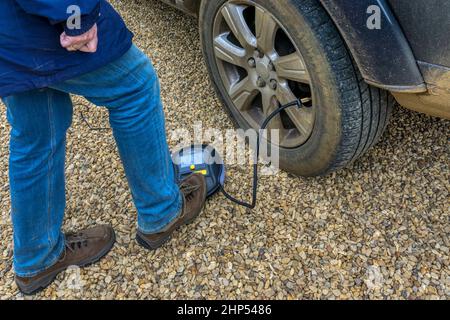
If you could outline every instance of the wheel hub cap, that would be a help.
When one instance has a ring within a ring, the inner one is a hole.
[[[270,59],[266,56],[265,55],[262,59],[258,59],[258,60],[256,64],[256,71],[259,76],[264,80],[267,82],[270,78],[271,73],[271,69],[270,67],[271,63]]]

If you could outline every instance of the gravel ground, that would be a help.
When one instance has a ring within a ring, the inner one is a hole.
[[[110,131],[91,132],[81,120],[82,107],[76,106],[73,126],[68,133],[66,229],[80,228],[97,223],[111,223],[117,231],[118,241],[111,253],[101,262],[80,271],[73,270],[60,275],[55,283],[34,298],[82,298],[86,299],[177,298],[269,298],[296,299],[301,298],[448,299],[450,295],[449,242],[450,227],[449,220],[449,122],[397,108],[382,142],[351,167],[326,177],[310,179],[297,178],[285,173],[262,178],[258,207],[253,211],[247,211],[217,196],[210,201],[199,219],[188,228],[182,228],[170,243],[155,252],[148,252],[137,245],[134,239],[136,216],[128,191],[124,175]],[[136,34],[136,42],[152,59],[160,75],[168,129],[191,128],[196,119],[203,119],[205,127],[232,128],[231,124],[222,110],[209,82],[200,49],[196,20],[153,0],[114,0],[114,4]],[[5,107],[0,105],[0,211],[1,215],[0,298],[26,298],[17,292],[11,268],[11,250],[12,231],[9,221],[9,199],[7,174],[8,128],[5,118]],[[247,168],[238,168],[230,178],[229,189],[242,197],[249,197],[250,182]],[[86,114],[95,126],[107,126],[105,110],[92,107]],[[80,98],[74,98],[77,104],[84,103]]]

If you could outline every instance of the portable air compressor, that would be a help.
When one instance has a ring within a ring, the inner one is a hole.
[[[252,202],[248,203],[238,200],[226,192],[224,188],[226,175],[226,170],[221,155],[210,145],[195,144],[177,151],[172,154],[172,158],[177,182],[181,181],[186,177],[194,173],[199,173],[205,176],[207,187],[207,196],[210,197],[219,191],[222,191],[226,198],[240,205],[251,209],[255,208],[257,199],[258,169],[258,164],[260,144],[260,140],[262,132],[273,118],[285,109],[296,106],[299,108],[303,107],[301,100],[296,100],[281,106],[266,118],[261,127],[260,131],[257,136],[256,157],[255,164],[253,164],[253,177]]]
[[[207,186],[207,196],[209,197],[216,193],[225,182],[225,168],[222,159],[215,149],[209,145],[191,145],[190,147],[184,148],[176,152],[172,156],[172,158],[174,165],[176,180],[179,182],[188,176],[194,173],[201,173],[205,178]]]

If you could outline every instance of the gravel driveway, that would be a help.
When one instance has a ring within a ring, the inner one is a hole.
[[[68,134],[66,230],[100,223],[111,223],[117,231],[118,241],[111,253],[100,263],[79,271],[75,269],[59,276],[56,282],[34,298],[195,298],[280,298],[287,299],[310,298],[345,299],[354,298],[399,299],[450,298],[449,239],[450,230],[449,215],[449,142],[450,122],[396,108],[390,125],[380,144],[351,167],[326,177],[310,179],[297,178],[285,173],[261,178],[260,199],[256,210],[248,211],[232,204],[219,195],[211,200],[198,220],[190,226],[181,229],[170,243],[155,252],[146,252],[134,240],[136,217],[122,169],[110,131],[90,131],[79,115],[82,111],[94,126],[108,126],[104,109],[80,107],[84,100],[75,97],[76,108],[73,125]],[[204,120],[204,127],[232,128],[216,97],[209,82],[200,49],[196,20],[154,0],[113,0],[115,5],[136,35],[135,41],[152,59],[160,75],[168,129],[189,128],[199,119]],[[8,135],[4,106],[0,104],[0,228],[1,238],[0,261],[0,298],[25,298],[17,292],[11,269],[12,231],[9,222],[9,197],[7,171]],[[236,168],[230,176],[229,189],[241,197],[249,197],[251,180],[246,167]]]

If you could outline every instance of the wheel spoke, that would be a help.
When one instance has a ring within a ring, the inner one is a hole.
[[[248,76],[240,81],[230,86],[228,92],[235,105],[238,110],[243,111],[247,110],[251,107],[251,103],[254,99],[258,93]]]
[[[262,103],[264,118],[268,117],[268,116],[278,108],[278,102],[275,96],[267,94],[262,94]],[[283,133],[283,126],[280,115],[276,115],[269,123],[267,129],[276,129],[280,130],[280,137],[282,137]]]
[[[243,12],[245,7],[239,5],[233,4],[226,4],[222,10],[222,14],[232,32],[238,40],[244,49],[245,48],[256,47],[256,39],[244,18]]]
[[[266,117],[270,115],[277,107],[277,101],[274,95],[263,93],[262,96],[262,106],[264,117]]]
[[[258,7],[256,10],[256,30],[257,44],[260,49],[267,54],[271,53],[274,49],[275,45],[275,39],[278,28],[278,25],[271,15],[269,13]]]
[[[301,134],[301,135],[308,136],[313,128],[313,116],[312,112],[310,108],[300,108],[293,107],[286,109],[286,113],[296,128]],[[278,86],[277,97],[281,104],[286,104],[291,102],[298,98],[294,95],[287,84]]]
[[[225,33],[215,38],[214,43],[214,48],[216,56],[219,59],[238,66],[242,67],[246,67],[245,59],[246,53],[245,49],[240,48],[229,41],[227,37],[229,33]]]
[[[297,130],[304,136],[309,136],[310,133],[313,127],[313,120],[312,120],[310,108],[305,108],[301,109],[295,108],[291,108],[287,110],[286,111],[289,117],[294,124]]]
[[[278,57],[274,62],[275,68],[276,66],[277,73],[279,77],[299,82],[304,83],[310,83],[310,78],[302,59],[299,53],[296,52],[286,56]]]
[[[280,115],[276,115],[268,124],[266,130],[268,130],[266,138],[273,143],[283,143],[286,136],[286,133]],[[262,102],[264,118],[265,118],[278,108],[278,102],[275,96],[266,94],[262,94]],[[272,141],[272,130],[278,130],[278,135],[279,141]]]

